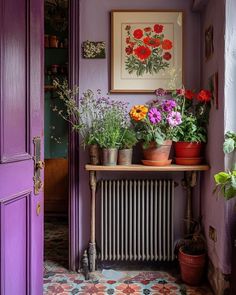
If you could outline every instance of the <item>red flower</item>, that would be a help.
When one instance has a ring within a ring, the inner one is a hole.
[[[143,42],[147,45],[152,47],[156,47],[160,46],[161,42],[159,38],[155,38],[145,37],[143,40]]]
[[[202,90],[198,93],[197,98],[200,102],[209,102],[211,99],[212,95],[210,91],[206,90]]]
[[[133,52],[133,47],[129,46],[125,48],[126,53],[127,55],[131,55]]]
[[[168,62],[172,57],[171,53],[167,52],[163,55],[163,59],[167,60]]]
[[[130,37],[127,37],[126,39],[126,43],[129,44],[130,42]]]
[[[185,90],[185,97],[186,99],[191,100],[195,97],[195,93],[193,91],[189,90]]]
[[[142,60],[148,59],[151,54],[151,50],[148,47],[144,46],[141,46],[137,47],[134,51],[138,58]]]
[[[185,95],[185,89],[177,89],[177,91],[176,91],[178,95]]]
[[[173,45],[171,41],[167,39],[163,40],[162,44],[162,48],[165,50],[169,50],[172,49]]]
[[[164,26],[159,24],[155,24],[157,25],[154,25],[154,30],[157,34],[162,33]]]
[[[134,37],[137,39],[141,39],[143,36],[143,31],[140,29],[136,29],[133,33]]]
[[[148,32],[152,31],[151,27],[148,27],[144,28],[145,33],[146,32]]]

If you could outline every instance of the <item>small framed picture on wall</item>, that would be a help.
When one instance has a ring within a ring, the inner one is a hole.
[[[177,11],[164,12],[160,11],[112,11],[111,16],[111,86],[111,92],[126,93],[143,93],[154,92],[155,89],[162,88],[170,90],[174,89],[181,88],[183,83],[183,12]]]

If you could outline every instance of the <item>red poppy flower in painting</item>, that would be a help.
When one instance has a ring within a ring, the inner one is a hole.
[[[144,43],[149,46],[153,47],[157,47],[161,45],[161,40],[159,38],[155,38],[145,37],[143,40]]]
[[[125,57],[125,67],[126,71],[130,74],[134,74],[138,77],[142,76],[146,74],[155,75],[161,71],[165,71],[170,65],[170,61],[172,58],[173,53],[169,51],[173,48],[173,44],[172,40],[165,37],[165,29],[164,25],[159,24],[155,24],[153,27],[149,26],[145,27],[140,27],[133,25],[126,25],[125,29],[125,33],[126,39],[125,38],[126,46],[124,47]]]
[[[144,46],[141,46],[137,47],[134,51],[135,54],[139,59],[144,60],[148,59],[152,52],[151,51],[149,48],[149,47]]]
[[[126,43],[129,44],[131,39],[132,38],[128,37],[126,39]]]
[[[144,28],[144,31],[147,32],[151,32],[152,30],[152,28],[151,27],[148,27]]]
[[[185,94],[184,94],[186,99],[191,100],[195,97],[195,93],[193,91],[189,90],[185,90]]]
[[[168,50],[172,49],[173,45],[173,44],[170,40],[166,39],[165,40],[164,39],[162,43],[162,47],[164,50]]]
[[[206,90],[202,90],[198,93],[197,98],[200,102],[204,102],[207,103],[205,102],[210,102],[212,95],[210,91]]]
[[[164,26],[159,24],[155,24],[154,27],[154,31],[158,34],[162,33],[164,28]]]
[[[128,47],[127,46],[125,50],[127,55],[131,55],[133,52],[133,47],[129,46]]]
[[[137,39],[141,39],[143,36],[143,30],[139,29],[137,29],[133,32],[133,36]]]
[[[167,60],[168,62],[172,57],[171,53],[167,52],[165,52],[164,56],[163,54],[163,59]]]

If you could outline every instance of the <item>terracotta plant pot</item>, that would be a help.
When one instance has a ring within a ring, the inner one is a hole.
[[[197,158],[201,157],[203,148],[203,143],[193,142],[174,142],[175,157],[178,158]]]
[[[102,151],[102,165],[107,166],[112,166],[117,165],[118,151],[118,149],[116,148],[106,148],[108,149],[103,148]]]
[[[189,285],[196,286],[200,284],[203,278],[206,262],[206,253],[198,255],[193,255],[187,254],[182,251],[184,250],[180,248],[178,256],[180,267],[182,280]]]
[[[99,165],[100,163],[100,150],[98,145],[94,144],[95,145],[90,145],[89,148],[89,154],[90,160],[90,164],[95,165]]]
[[[131,165],[132,163],[132,161],[133,149],[121,149],[123,150],[119,150],[118,155],[118,165]]]
[[[165,141],[164,141],[163,145],[159,146],[154,142],[152,142],[150,143],[148,148],[143,148],[143,152],[144,158],[145,160],[158,161],[168,161],[172,144],[172,142],[171,140],[167,140]]]

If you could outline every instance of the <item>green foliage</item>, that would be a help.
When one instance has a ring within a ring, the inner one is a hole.
[[[218,193],[222,193],[225,199],[228,200],[236,196],[236,170],[232,170],[234,171],[224,172],[220,172],[214,175],[214,178],[216,185],[214,192],[218,191]],[[236,148],[236,133],[231,131],[228,131],[225,135],[225,140],[223,146],[223,150],[225,154],[227,154],[233,152]]]
[[[150,142],[155,141],[158,146],[162,145],[165,140],[167,139],[171,139],[170,132],[166,129],[168,129],[164,123],[156,125],[154,125],[149,121],[147,117],[142,121],[140,122],[133,122],[137,135],[137,140],[142,141],[143,145],[144,148],[148,148]],[[166,132],[164,134],[163,130],[164,131]]]
[[[100,122],[97,123],[97,127],[94,131],[94,136],[96,140],[96,141],[101,148],[119,148],[120,144],[121,135],[122,129],[122,119],[120,115],[115,108],[110,108],[104,113],[103,117]]]
[[[71,89],[69,88],[67,79],[66,81],[65,79],[62,83],[57,79],[56,78],[53,82],[53,86],[55,87],[60,100],[62,101],[65,107],[65,110],[58,108],[58,106],[54,106],[53,111],[57,112],[59,116],[71,124],[73,130],[77,132],[79,132],[82,126],[80,122],[80,111],[76,100],[77,94],[78,96],[79,89],[76,85]]]
[[[223,149],[225,154],[228,154],[232,152],[236,149],[236,133],[231,131],[228,131],[225,135],[225,140],[223,145]]]
[[[191,255],[199,255],[205,253],[207,249],[206,240],[203,233],[200,220],[191,219],[190,228],[190,233],[184,237],[185,238],[179,240],[176,244],[175,249],[175,253],[177,254],[180,248],[181,248],[184,253]]]
[[[123,149],[130,149],[137,144],[138,141],[137,138],[135,131],[130,127],[128,128],[123,128],[121,131],[120,147],[118,148]]]
[[[225,199],[228,200],[236,196],[236,171],[229,171],[228,173],[226,172],[219,172],[219,173],[214,175],[214,177],[216,185],[215,192],[217,191],[220,193],[222,193]]]
[[[160,54],[159,50],[164,51],[156,47],[156,49],[154,49],[152,55],[147,61],[143,62],[134,56],[134,55],[127,57],[125,64],[126,66],[126,70],[127,70],[129,74],[131,74],[135,72],[138,77],[142,76],[146,73],[147,74],[156,74],[165,69],[169,67],[169,63],[164,61],[163,60],[163,59],[160,55]]]
[[[201,126],[198,122],[198,120],[195,116],[191,115],[184,115],[182,118],[182,123],[175,128],[174,131],[174,136],[173,140],[177,142],[179,141],[190,142],[206,142],[207,140],[207,133],[205,128]]]

